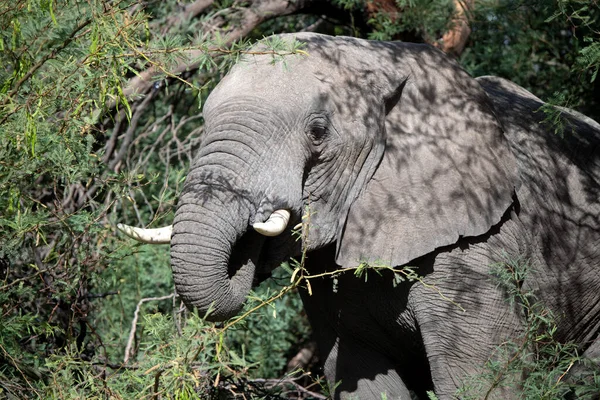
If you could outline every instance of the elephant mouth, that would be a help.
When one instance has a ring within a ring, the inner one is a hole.
[[[251,263],[256,267],[254,281],[254,286],[270,277],[271,271],[283,262],[288,260],[290,256],[289,244],[295,242],[291,238],[291,231],[283,234],[277,237],[267,237],[250,228],[234,243],[230,257],[228,268],[228,275],[231,280],[238,272],[243,267]]]
[[[260,265],[264,246],[267,238],[250,229],[249,229],[234,243],[228,265],[228,275],[230,279],[234,278],[238,271],[243,267],[251,263],[258,268]]]

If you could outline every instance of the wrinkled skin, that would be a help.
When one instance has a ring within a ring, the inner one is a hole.
[[[441,53],[424,45],[376,42],[297,33],[306,53],[286,56],[283,63],[266,54],[247,55],[212,92],[204,108],[206,135],[188,176],[176,212],[171,248],[175,284],[185,302],[218,321],[239,313],[249,289],[283,261],[308,251],[307,270],[312,273],[355,267],[361,262],[417,266],[426,283],[435,285],[450,301],[424,285],[407,282],[393,287],[391,275],[370,273],[367,281],[342,273],[335,293],[330,277],[312,281],[312,295],[301,293],[324,361],[324,372],[331,385],[339,381],[334,398],[379,399],[384,392],[388,399],[410,399],[409,389],[421,396],[433,388],[440,399],[451,398],[463,378],[480,370],[498,344],[519,336],[523,328],[522,311],[506,300],[506,295],[489,274],[493,265],[508,259],[530,260],[531,270],[522,287],[533,291],[558,316],[558,339],[580,342],[582,350],[595,347],[600,323],[600,126],[584,116],[564,109],[567,130],[561,138],[537,111],[543,103],[527,91],[507,81],[494,77],[472,78]],[[269,239],[252,230],[251,224],[265,221],[277,209],[289,209],[292,215],[285,232]],[[290,232],[307,211],[311,213],[308,239],[299,243]],[[496,392],[498,398],[511,397],[511,393]],[[265,53],[266,48],[259,44],[255,50]]]

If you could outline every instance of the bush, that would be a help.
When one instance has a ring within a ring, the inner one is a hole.
[[[179,398],[199,397],[222,390],[214,382],[280,376],[286,360],[270,356],[273,352],[292,353],[308,338],[307,320],[299,314],[299,297],[290,295],[271,304],[279,318],[264,310],[242,322],[253,334],[238,327],[220,329],[189,312],[174,298],[167,247],[142,246],[115,236],[115,219],[135,224],[155,224],[171,220],[174,202],[202,130],[200,103],[206,97],[209,77],[221,75],[245,45],[242,41],[227,50],[216,40],[191,40],[189,36],[202,20],[187,25],[172,18],[175,2],[148,6],[136,1],[43,2],[16,2],[0,11],[0,34],[0,230],[0,301],[3,319],[0,328],[0,397],[78,398],[159,396]],[[143,98],[136,95],[131,83],[148,68],[160,75]],[[171,71],[192,59],[199,64],[204,75],[176,76]],[[235,14],[235,8],[209,8],[206,18]],[[275,289],[273,283],[257,290],[256,299],[263,299]],[[173,28],[164,35],[150,34],[162,26]],[[133,336],[131,321],[137,308],[138,314]]]

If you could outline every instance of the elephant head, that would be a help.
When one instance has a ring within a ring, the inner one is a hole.
[[[237,314],[257,276],[271,270],[289,257],[336,243],[336,262],[346,268],[365,262],[381,261],[398,266],[437,248],[455,243],[459,237],[480,235],[500,220],[511,203],[517,178],[515,162],[482,89],[474,79],[436,49],[423,45],[372,41],[304,33],[278,36],[277,41],[304,43],[303,51],[278,60],[263,42],[254,47],[213,90],[204,106],[205,136],[187,177],[176,211],[171,242],[172,267],[177,291],[187,304],[195,306],[202,312],[211,311],[209,319],[222,320]],[[292,237],[291,230],[308,210],[311,230],[302,243]]]

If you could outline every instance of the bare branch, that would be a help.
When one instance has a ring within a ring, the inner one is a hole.
[[[264,385],[264,387],[270,389],[270,388],[281,387],[288,385],[293,386],[295,390],[304,394],[308,395],[317,399],[327,399],[328,397],[318,393],[310,391],[301,385],[296,382],[295,379],[288,378],[280,379],[262,379],[253,379],[252,382],[256,383],[260,383]]]
[[[110,137],[105,146],[105,153],[102,159],[105,164],[107,164],[114,151],[116,144],[118,135],[120,131],[121,125],[125,117],[125,109],[120,109],[115,118],[115,124],[113,128],[112,133]]]
[[[85,296],[89,299],[96,298],[102,298],[113,295],[117,295],[121,293],[118,291],[112,291],[110,292],[96,294],[90,293]]]
[[[280,16],[288,15],[298,11],[309,4],[310,0],[299,1],[287,0],[250,0],[251,6],[247,8],[243,9],[242,16],[239,22],[233,30],[217,29],[213,36],[219,35],[224,38],[223,44],[224,48],[229,46],[249,33],[257,26],[264,21]],[[124,95],[129,98],[129,97],[146,93],[150,90],[156,78],[165,75],[161,70],[151,65],[147,70],[141,72],[131,79],[123,91]],[[199,68],[200,62],[185,62],[178,65],[169,72],[176,77],[186,71],[193,71]],[[198,59],[202,54],[202,50],[189,50],[187,53],[191,60]]]
[[[474,0],[454,0],[456,11],[456,15],[452,22],[452,28],[443,35],[441,42],[436,42],[434,45],[446,53],[456,56],[460,55],[464,49],[471,32],[468,19],[468,14],[473,8],[474,4]]]
[[[137,305],[134,313],[134,317],[132,321],[132,325],[129,336],[125,351],[124,364],[127,364],[129,360],[132,355],[132,348],[135,337],[137,326],[137,322],[139,318],[139,314],[142,304],[146,302],[155,301],[160,301],[170,299],[175,297],[176,293],[172,293],[172,294],[160,297],[144,298],[139,301]]]
[[[305,370],[310,363],[314,356],[317,349],[316,342],[309,342],[289,361],[286,368],[288,372],[299,370]]]
[[[134,133],[137,127],[138,122],[140,117],[148,106],[153,96],[151,92],[145,97],[141,103],[136,109],[132,116],[120,149],[115,157],[109,164],[109,168],[118,173],[120,163],[123,158],[129,149],[129,145],[133,139]]]
[[[200,14],[207,8],[214,3],[214,0],[197,0],[190,4],[184,5],[182,6],[182,10],[180,13],[170,16],[162,28],[160,33],[164,34],[168,32],[173,26],[183,23],[192,19],[196,17]]]
[[[432,37],[423,37],[424,41],[438,48],[448,54],[455,56],[459,56],[463,51],[471,32],[469,24],[469,12],[473,9],[475,0],[453,0],[456,12],[452,20],[450,29],[444,33],[441,39],[437,39]],[[402,8],[393,0],[374,0],[367,3],[366,10],[368,16],[372,17],[379,13],[383,13],[388,14],[393,22],[402,18]]]

